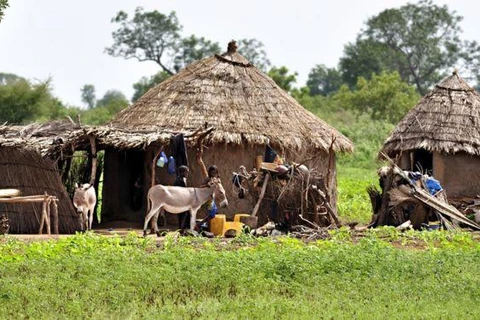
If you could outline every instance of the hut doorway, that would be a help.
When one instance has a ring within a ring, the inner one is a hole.
[[[104,186],[103,193],[102,214],[105,222],[109,222],[121,220],[139,223],[143,219],[145,208],[145,171],[144,166],[145,152],[141,150],[130,150],[118,151],[111,149],[107,149],[105,153]]]
[[[419,171],[423,173],[433,174],[433,154],[430,152],[424,149],[416,149],[411,155],[411,170],[415,171]]]

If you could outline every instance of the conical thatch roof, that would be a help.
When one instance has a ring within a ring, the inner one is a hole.
[[[11,147],[0,146],[0,188],[11,188],[20,190],[22,196],[37,195],[43,195],[45,192],[58,198],[58,224],[60,233],[73,233],[81,229],[79,218],[70,200],[57,172],[50,161],[44,158],[36,151]],[[5,213],[8,217],[10,226],[10,233],[38,233],[40,224],[40,219],[42,211],[42,203],[6,204],[0,202],[0,215]]]
[[[433,90],[422,98],[418,104],[411,110],[407,114],[398,124],[384,144],[382,151],[390,155],[403,151],[418,149],[424,149],[434,152],[450,154],[461,152],[465,152],[472,155],[480,155],[480,95],[455,72],[436,86]]]
[[[244,57],[237,53],[235,42],[230,42],[228,52],[200,60],[193,63],[175,75],[151,89],[133,105],[119,113],[111,123],[113,127],[143,129],[148,131],[165,130],[191,132],[207,124],[216,128],[207,138],[214,143],[231,143],[238,144],[247,143],[257,145],[267,143],[293,149],[307,148],[329,150],[333,135],[336,139],[333,148],[337,151],[351,151],[354,147],[348,139],[332,127],[305,109],[283,90],[270,78],[248,62]]]

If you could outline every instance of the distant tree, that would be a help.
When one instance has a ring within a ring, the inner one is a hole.
[[[2,19],[3,18],[5,9],[9,6],[8,1],[9,0],[0,0],[0,23]]]
[[[95,89],[94,85],[89,84],[85,84],[81,89],[81,100],[87,105],[89,109],[92,109],[95,105],[96,102]]]
[[[82,122],[86,124],[98,125],[105,124],[114,117],[117,113],[129,105],[128,101],[123,93],[117,90],[108,90],[101,99],[97,100],[96,107],[85,111],[81,113]]]
[[[391,123],[397,123],[418,101],[420,97],[413,86],[406,83],[402,80],[398,72],[395,71],[390,73],[384,72],[379,75],[373,74],[372,78],[368,80],[362,77],[358,77],[357,90],[353,91],[346,86],[342,86],[338,92],[332,97],[340,105],[351,108],[359,113],[368,113],[373,120],[385,120]]]
[[[191,37],[183,38],[180,42],[177,53],[174,58],[174,66],[175,72],[179,71],[189,64],[195,61],[203,58],[209,56],[219,53],[221,49],[217,42],[213,42],[202,37],[199,38],[194,35],[189,36]]]
[[[268,58],[262,42],[256,39],[252,38],[253,39],[241,39],[237,41],[238,52],[244,56],[248,61],[256,67],[265,72],[266,72],[271,64]]]
[[[114,104],[121,105],[125,106],[128,105],[128,101],[124,94],[121,92],[117,90],[110,90],[106,91],[102,98],[97,101],[96,106],[97,108],[102,107],[107,107]]]
[[[335,68],[328,68],[322,64],[314,67],[310,72],[308,76],[307,85],[310,90],[310,95],[321,95],[326,96],[337,91],[343,83],[341,73]]]
[[[476,42],[463,41],[460,37],[462,31],[459,24],[463,18],[454,11],[450,11],[447,5],[440,6],[435,4],[430,0],[422,0],[415,4],[409,3],[399,8],[388,9],[369,19],[364,30],[359,34],[356,42],[345,47],[344,55],[340,61],[340,70],[346,82],[352,87],[356,84],[357,78],[361,76],[367,79],[373,74],[384,70],[389,71],[397,71],[403,80],[414,85],[419,93],[423,95],[433,85],[446,75],[454,66],[463,67],[458,64],[465,64],[468,69],[475,74],[480,65],[480,47]]]
[[[133,96],[131,100],[133,103],[137,100],[142,96],[151,88],[167,79],[167,78],[171,76],[166,72],[164,71],[160,71],[154,75],[150,77],[143,77],[137,82],[133,84],[134,92]]]
[[[272,67],[268,72],[268,76],[272,78],[278,86],[279,86],[286,91],[290,93],[292,89],[293,84],[296,83],[296,78],[298,74],[295,71],[293,74],[289,74],[289,71],[287,67],[283,66],[281,67]]]
[[[140,61],[154,61],[166,72],[172,75],[174,71],[169,65],[168,59],[174,56],[181,40],[180,33],[182,28],[174,11],[166,15],[155,10],[150,12],[144,12],[143,7],[137,7],[133,18],[129,20],[128,13],[121,11],[110,21],[120,26],[112,34],[114,43],[111,47],[106,48],[106,52],[111,55],[117,57],[123,57],[127,59],[134,58]]]
[[[42,121],[59,117],[65,113],[65,108],[58,99],[54,98],[51,92],[50,79],[40,82],[32,83],[24,78],[11,74],[2,73],[0,76],[0,123],[6,122],[10,124],[22,124],[33,121]]]

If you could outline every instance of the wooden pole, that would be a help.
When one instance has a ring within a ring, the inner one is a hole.
[[[263,198],[265,194],[267,185],[269,180],[270,174],[266,172],[262,187],[260,195],[258,200],[252,212],[251,216],[256,216]]]
[[[58,219],[58,207],[57,203],[54,198],[52,202],[53,210],[53,233],[55,234],[59,234]]]
[[[151,187],[153,187],[155,185],[156,181],[155,182],[156,164],[157,160],[163,150],[163,146],[161,146],[155,155],[152,162],[151,173]]]
[[[42,206],[42,213],[40,227],[39,234],[43,234],[43,229],[44,225],[46,222],[46,214],[47,216],[46,209],[46,201],[43,201]]]
[[[50,204],[51,200],[46,196],[45,200],[46,204],[46,211],[47,215],[46,218],[47,224],[46,222],[47,230],[47,234],[50,235],[51,235],[51,223],[50,208]]]
[[[96,179],[97,163],[97,157],[96,144],[95,137],[91,135],[89,137],[90,141],[91,151],[92,165],[91,172],[91,176],[89,184],[93,186]]]

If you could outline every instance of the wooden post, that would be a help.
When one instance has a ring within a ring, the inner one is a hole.
[[[45,200],[46,204],[46,211],[47,215],[46,218],[47,224],[46,222],[47,230],[47,234],[50,235],[51,235],[51,226],[50,221],[51,223],[50,208],[50,202],[51,202],[50,198],[46,196]]]
[[[43,201],[42,204],[42,214],[41,218],[39,234],[43,234],[43,229],[44,225],[46,222],[46,216],[47,214],[46,209],[46,205],[47,205],[46,201]]]
[[[53,210],[53,233],[55,234],[59,234],[58,219],[58,209],[57,200],[56,198],[52,200]]]
[[[265,194],[266,188],[269,180],[270,174],[266,172],[262,187],[260,195],[258,200],[252,212],[251,216],[256,216],[263,198]]]
[[[156,166],[156,162],[160,154],[163,150],[163,146],[161,146],[158,151],[154,157],[152,162],[151,173],[151,186],[152,188],[155,184],[156,183],[155,178]]]
[[[91,150],[92,165],[91,172],[90,185],[94,185],[96,179],[97,163],[97,157],[96,144],[95,137],[91,135],[89,137],[90,140]]]

